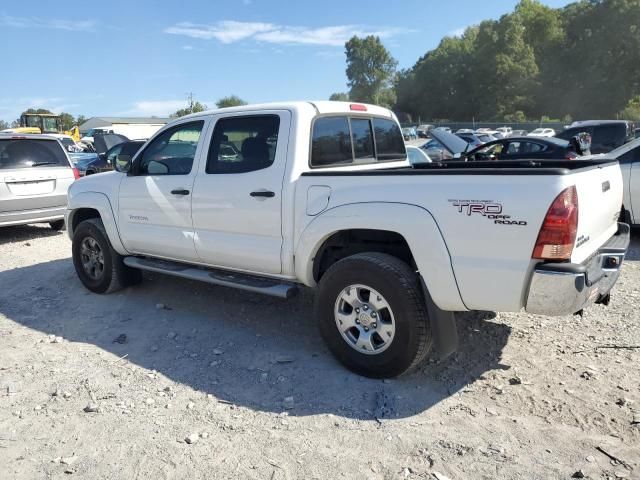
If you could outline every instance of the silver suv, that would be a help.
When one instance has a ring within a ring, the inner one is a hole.
[[[4,226],[37,223],[49,223],[54,230],[61,230],[64,226],[64,214],[66,209],[68,188],[79,176],[61,143],[55,138],[45,135],[32,135],[0,134],[0,227]]]

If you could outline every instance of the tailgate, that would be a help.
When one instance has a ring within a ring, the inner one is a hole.
[[[575,173],[570,176],[575,183],[577,189],[579,208],[578,228],[575,247],[571,259],[572,263],[581,263],[591,255],[616,233],[618,218],[622,206],[623,184],[622,175],[618,163],[614,164],[607,164],[597,168]]]

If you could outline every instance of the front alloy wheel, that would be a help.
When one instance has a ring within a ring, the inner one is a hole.
[[[85,237],[82,241],[80,250],[82,266],[85,272],[92,280],[99,281],[104,274],[104,254],[97,241],[92,237]]]

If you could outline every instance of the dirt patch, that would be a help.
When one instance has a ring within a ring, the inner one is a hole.
[[[587,478],[640,478],[640,349],[622,347],[640,346],[640,238],[636,235],[610,307],[594,306],[581,317],[552,318],[522,314],[467,313],[459,315],[460,351],[444,363],[431,359],[412,375],[389,381],[366,380],[345,370],[332,358],[319,337],[313,321],[312,296],[307,292],[290,302],[162,276],[147,276],[141,285],[107,297],[88,293],[77,280],[70,258],[70,243],[65,233],[52,233],[48,228],[31,226],[0,229],[0,479],[56,478],[220,478],[287,479],[303,478],[552,479],[582,474]]]

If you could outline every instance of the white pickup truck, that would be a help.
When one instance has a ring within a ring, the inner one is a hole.
[[[300,285],[318,288],[316,309],[320,331],[331,350],[347,367],[365,376],[382,377],[396,376],[418,365],[433,345],[445,356],[457,347],[454,312],[470,310],[519,311],[550,315],[566,315],[578,312],[592,303],[607,303],[629,243],[629,226],[617,222],[622,200],[622,179],[618,162],[592,161],[433,163],[416,168],[409,167],[399,124],[391,111],[377,106],[336,102],[300,102],[236,107],[194,114],[165,125],[133,158],[118,156],[115,171],[86,177],[70,186],[66,218],[76,271],[83,284],[93,292],[108,293],[141,280],[141,269],[289,298]]]

